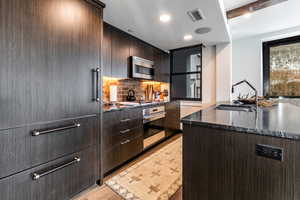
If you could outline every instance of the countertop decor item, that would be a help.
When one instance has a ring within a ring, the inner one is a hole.
[[[256,104],[256,99],[257,101],[257,106],[264,107],[269,107],[274,106],[278,104],[278,101],[273,99],[267,99],[263,97],[258,97],[256,98],[255,96],[248,98],[248,96],[244,97],[239,96],[238,98],[238,102],[245,104]]]
[[[127,98],[126,96],[127,101],[131,102],[132,101],[136,101],[135,91],[133,89],[129,89],[128,92]]]
[[[114,104],[117,102],[117,85],[110,85],[110,101],[113,105]]]

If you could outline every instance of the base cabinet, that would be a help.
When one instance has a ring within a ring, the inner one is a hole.
[[[71,120],[66,120],[53,123],[29,126],[20,128],[3,131],[0,131],[0,178],[2,178],[30,168],[36,166],[40,165],[72,153],[80,151],[96,144],[99,136],[99,130],[98,128],[99,118],[97,116],[84,118]],[[39,130],[39,135],[34,135],[34,133],[38,133]],[[49,133],[42,133],[47,131]]]
[[[273,137],[231,131],[214,128],[203,127],[195,125],[189,125],[185,124],[183,134],[183,199],[188,200],[254,200],[293,200],[300,199],[300,188],[299,186],[300,174],[298,170],[300,163],[298,158],[300,147],[299,141]],[[257,145],[263,145],[269,148],[264,153],[270,152],[270,148],[281,149],[283,153],[283,160],[281,161],[257,154]]]
[[[11,200],[65,200],[69,199],[85,189],[95,184],[97,171],[96,153],[95,148],[89,148],[87,149],[70,155],[29,170],[14,175],[4,179],[0,180],[0,199]],[[38,175],[34,176],[35,173],[40,174],[38,179]]]
[[[142,108],[134,108],[128,110],[120,111],[116,111],[108,112],[104,113],[103,120],[103,145],[102,149],[103,153],[103,172],[104,174],[112,170],[120,165],[125,162],[129,160],[143,151],[143,133]]]

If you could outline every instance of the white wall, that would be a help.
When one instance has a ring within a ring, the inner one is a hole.
[[[232,76],[232,47],[231,43],[228,43],[224,44],[220,44],[216,46],[216,101],[218,102],[225,101],[229,101],[231,100],[231,96]]]
[[[262,44],[263,42],[282,38],[289,37],[297,35],[300,35],[300,27],[293,28],[282,30],[274,32],[236,40],[233,40],[232,47],[232,65],[233,63],[232,70],[232,78],[233,84],[241,80],[246,79],[258,89],[259,95],[263,95],[262,64]],[[244,94],[249,92],[249,88],[246,86],[241,86],[235,90],[233,97],[234,99],[240,93]]]

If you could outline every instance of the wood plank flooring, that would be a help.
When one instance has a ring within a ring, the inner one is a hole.
[[[100,186],[96,186],[87,191],[84,192],[80,195],[74,198],[74,200],[123,200],[123,198],[121,197],[113,191],[108,187],[104,185]],[[149,156],[163,147],[182,136],[178,134],[154,148],[148,151],[139,157],[135,160],[126,165],[105,178],[104,182],[110,178],[111,177],[119,173],[133,165],[140,161]],[[170,198],[170,200],[182,200],[182,188],[175,193],[173,197]]]

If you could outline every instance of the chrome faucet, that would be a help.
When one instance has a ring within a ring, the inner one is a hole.
[[[246,80],[242,80],[244,81],[241,81],[233,85],[232,86],[232,93],[234,93],[234,88],[239,85],[243,83],[245,83],[255,92],[255,96],[256,106],[258,103],[258,94],[257,89]]]

